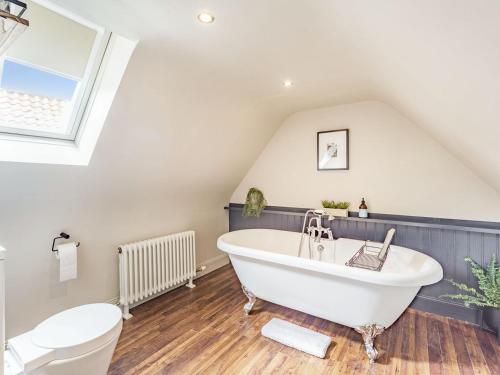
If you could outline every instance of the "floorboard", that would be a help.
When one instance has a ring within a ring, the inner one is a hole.
[[[349,328],[274,304],[258,300],[251,314],[245,317],[242,306],[246,302],[233,268],[229,265],[197,280],[197,287],[193,289],[181,287],[132,309],[133,319],[124,322],[124,327],[108,375],[205,374],[402,374],[445,374],[476,375],[481,374],[500,375],[500,346],[493,335],[467,323],[411,309],[407,310],[396,323],[376,339],[376,346],[380,354],[377,363],[370,365],[365,354],[361,336]],[[319,359],[260,336],[260,328],[273,317],[278,317],[331,336],[333,340],[325,359]]]

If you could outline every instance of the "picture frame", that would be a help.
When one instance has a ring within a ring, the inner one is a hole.
[[[349,129],[339,129],[337,130],[323,131],[317,132],[317,171],[334,170],[349,170]]]

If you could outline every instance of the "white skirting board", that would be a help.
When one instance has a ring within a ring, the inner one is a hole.
[[[203,266],[207,267],[202,271],[197,273],[195,280],[218,269],[228,264],[229,264],[229,257],[225,254],[221,254],[221,255],[214,257],[200,263],[197,267]],[[153,299],[157,297],[174,289],[184,286],[185,285],[181,284],[175,286],[172,288],[166,290],[161,293],[154,295],[144,301]],[[108,303],[116,305],[119,305],[119,296],[113,298],[106,301]],[[132,309],[135,305],[131,305]],[[141,303],[145,303],[142,300]]]

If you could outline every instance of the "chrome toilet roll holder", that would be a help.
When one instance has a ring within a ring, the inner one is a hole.
[[[66,233],[62,232],[61,232],[59,236],[54,238],[53,241],[52,248],[52,252],[56,252],[59,250],[55,249],[55,244],[56,240],[61,239],[69,239],[70,237],[70,235]],[[77,242],[76,245],[76,247],[78,247],[80,246],[80,242]]]

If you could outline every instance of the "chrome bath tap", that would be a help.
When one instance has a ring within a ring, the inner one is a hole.
[[[314,217],[313,217],[309,220],[308,231],[309,236],[314,238],[314,242],[318,243],[319,241],[320,243],[322,236],[323,238],[323,234],[326,234],[329,240],[333,240],[333,234],[331,229],[322,226],[322,214],[318,214],[314,213],[318,216]],[[315,222],[315,225],[312,224]]]
[[[319,257],[321,261],[323,249],[324,251],[326,247],[321,244],[321,240],[326,233],[328,240],[334,241],[332,229],[322,226],[322,217],[326,215],[326,212],[323,210],[310,210],[306,212],[304,219],[300,244],[299,247],[298,256],[300,257],[301,252],[303,243],[304,236],[307,235],[309,239],[309,258],[312,259],[312,252],[311,239],[317,244],[316,249],[319,253]],[[307,219],[310,214],[313,214],[314,216],[310,218],[308,224],[306,233],[306,225]],[[329,217],[329,221],[334,219]]]

